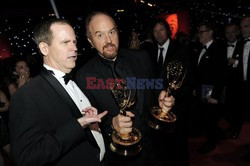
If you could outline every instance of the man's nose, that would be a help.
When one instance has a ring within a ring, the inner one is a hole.
[[[74,42],[74,44],[72,44],[72,48],[70,48],[74,51],[77,51],[78,49],[77,50],[77,46]]]
[[[112,41],[111,37],[109,35],[105,35],[105,40],[107,43],[111,43]]]

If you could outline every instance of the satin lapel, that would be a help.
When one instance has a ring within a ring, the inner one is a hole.
[[[205,61],[203,60],[209,58],[209,54],[207,53],[209,53],[209,49],[211,46],[205,51],[205,52],[202,56],[200,60],[199,65],[203,63],[201,62]]]
[[[168,49],[165,55],[164,66],[165,66],[172,60],[174,53],[175,50],[174,45],[171,40],[168,47]]]
[[[54,77],[44,68],[43,68],[40,74],[42,76],[46,79],[55,90],[61,98],[69,107],[73,116],[77,118],[80,118],[82,116],[79,110],[72,99],[71,98],[69,94],[67,92],[58,81],[55,77]]]
[[[55,90],[61,98],[69,107],[72,114],[75,118],[80,118],[82,115],[72,99],[71,98],[69,94],[67,92],[58,81],[57,79],[53,77],[51,73],[49,73],[49,71],[44,68],[41,69],[40,75],[46,79]],[[89,142],[95,146],[99,147],[98,146],[97,143],[94,138],[93,135],[88,127],[86,128],[85,129],[86,133],[89,139]]]
[[[239,42],[238,41],[235,47],[235,50],[234,50],[232,58],[239,60],[241,52],[241,50],[244,48],[241,47]]]

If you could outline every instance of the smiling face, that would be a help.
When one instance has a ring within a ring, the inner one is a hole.
[[[75,33],[73,29],[70,25],[66,24],[58,23],[53,23],[50,28],[52,32],[52,37],[51,44],[49,45],[44,42],[39,43],[39,47],[44,56],[44,63],[50,66],[51,67],[61,71],[65,73],[69,73],[75,67],[76,63],[77,55],[76,38]]]
[[[93,47],[98,51],[99,55],[106,59],[113,59],[116,57],[118,49],[119,43],[118,31],[115,23],[113,19],[110,17],[104,14],[98,14],[94,16],[93,16],[88,26],[88,31],[89,29],[88,36],[88,40]]]

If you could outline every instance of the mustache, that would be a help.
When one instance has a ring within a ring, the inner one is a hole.
[[[104,48],[109,47],[116,47],[114,44],[110,43],[109,43],[105,45]]]

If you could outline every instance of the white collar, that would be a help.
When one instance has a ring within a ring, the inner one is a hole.
[[[64,78],[62,77],[66,74],[65,73],[59,70],[53,68],[45,64],[42,65],[48,70],[54,71],[53,72],[55,77],[59,79],[60,78]]]
[[[209,42],[205,44],[207,49],[208,49],[211,44],[212,44],[213,40],[210,40]]]
[[[164,48],[164,50],[167,50],[170,42],[169,38],[161,47],[158,43],[158,48]]]

